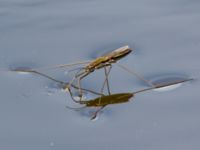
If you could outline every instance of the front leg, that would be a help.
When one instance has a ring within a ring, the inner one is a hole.
[[[89,74],[91,73],[89,72],[84,72],[82,73],[77,76],[76,77],[78,81],[78,84],[79,96],[81,98],[80,101],[82,101],[82,96],[83,94],[81,86],[81,80]]]

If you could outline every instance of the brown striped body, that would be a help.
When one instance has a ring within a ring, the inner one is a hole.
[[[92,72],[97,69],[103,68],[103,67],[111,65],[111,64],[116,62],[118,60],[126,56],[132,51],[129,47],[130,46],[125,46],[120,48],[119,48],[107,54],[97,58],[86,66],[85,69],[88,72]]]

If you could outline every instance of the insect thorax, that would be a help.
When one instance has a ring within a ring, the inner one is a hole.
[[[99,69],[109,65],[110,64],[109,59],[108,57],[99,57],[93,61],[89,64],[88,63],[88,67],[87,65],[85,69],[91,72],[95,70],[95,69]]]

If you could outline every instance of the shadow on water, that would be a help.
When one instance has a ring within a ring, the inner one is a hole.
[[[181,74],[161,74],[159,75],[154,75],[154,76],[149,78],[149,81],[155,85],[169,84],[170,83],[181,81],[186,80],[191,78],[187,75]],[[171,85],[166,87],[155,89],[155,91],[164,91],[173,90],[181,86],[183,84],[181,83],[177,83],[179,84]]]
[[[29,62],[18,62],[13,64],[12,64],[7,67],[7,70],[12,70],[10,71],[19,70],[29,70],[33,68],[37,68],[38,67],[35,63]]]

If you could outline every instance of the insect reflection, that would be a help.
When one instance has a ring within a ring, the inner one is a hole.
[[[105,95],[103,95],[94,99],[89,100],[85,101],[78,101],[73,98],[72,98],[74,102],[78,103],[82,105],[84,105],[84,107],[80,108],[73,108],[66,106],[66,107],[70,109],[79,110],[86,107],[93,107],[98,108],[93,114],[91,118],[91,120],[95,119],[100,111],[108,105],[119,104],[130,102],[128,101],[136,95],[134,94],[140,93],[151,90],[165,87],[174,85],[193,80],[194,79],[184,79],[186,80],[173,81],[175,82],[162,83],[154,85],[154,87],[146,88],[135,92],[127,93],[120,93]]]

